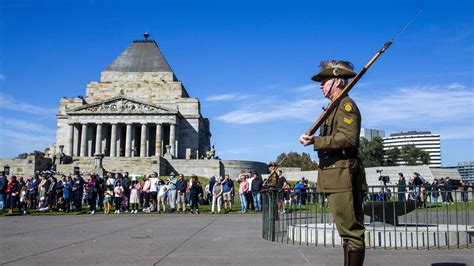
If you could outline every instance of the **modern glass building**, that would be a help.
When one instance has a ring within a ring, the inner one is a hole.
[[[385,131],[381,130],[366,128],[361,128],[360,135],[361,139],[363,137],[368,140],[370,141],[374,138],[377,137],[384,138],[385,136]]]
[[[440,134],[433,134],[429,131],[409,131],[398,133],[390,134],[390,137],[383,138],[384,144],[384,150],[388,150],[395,147],[401,148],[407,145],[413,144],[418,148],[425,150],[430,156],[429,167],[441,167]],[[397,164],[401,165],[407,164],[405,162],[400,160]]]

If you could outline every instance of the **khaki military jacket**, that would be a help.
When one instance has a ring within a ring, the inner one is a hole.
[[[348,192],[354,189],[367,190],[365,172],[357,152],[359,145],[359,137],[361,126],[361,117],[360,112],[356,104],[349,96],[345,96],[331,113],[321,128],[319,136],[314,137],[314,150],[318,152],[319,160],[320,160],[318,173],[317,188],[319,192],[333,193],[336,192]]]

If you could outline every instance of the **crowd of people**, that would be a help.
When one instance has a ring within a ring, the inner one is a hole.
[[[147,213],[184,212],[199,213],[199,204],[211,205],[211,214],[229,212],[234,204],[237,192],[242,213],[246,213],[250,210],[257,212],[262,212],[262,189],[267,188],[273,188],[278,191],[276,200],[277,208],[280,213],[286,213],[287,206],[325,203],[325,195],[316,191],[316,183],[311,183],[303,177],[292,185],[286,179],[281,170],[275,172],[276,179],[273,185],[267,184],[269,179],[263,180],[260,174],[250,172],[240,174],[235,180],[238,184],[234,187],[234,182],[228,174],[223,177],[211,177],[204,187],[195,175],[187,178],[182,174],[171,173],[167,178],[160,178],[157,173],[146,174],[140,180],[135,177],[130,177],[128,173],[108,173],[103,177],[96,174],[91,174],[86,176],[79,174],[66,176],[49,171],[37,173],[31,178],[26,180],[22,177],[11,176],[10,180],[0,171],[0,210],[7,209],[10,213],[16,208],[25,215],[28,210],[36,210],[40,212],[57,211],[64,212],[81,212],[83,204],[87,205],[89,214],[94,214],[98,209],[105,214],[119,214],[124,212],[133,213],[143,212]],[[453,191],[458,188],[461,200],[467,203],[470,184],[462,180],[459,186],[453,185],[453,180],[448,177],[434,180],[431,184],[418,173],[411,174],[407,183],[403,173],[399,173],[398,182],[393,186],[384,186],[377,192],[369,191],[367,200],[382,201],[395,200],[399,201],[416,200],[420,203],[420,207],[426,206],[426,202],[450,204],[454,204]]]
[[[128,173],[108,173],[103,177],[96,174],[89,174],[86,179],[80,174],[70,175],[56,174],[50,171],[37,173],[30,179],[18,178],[11,175],[10,180],[0,171],[0,210],[7,209],[10,214],[16,207],[21,212],[25,214],[32,209],[41,212],[53,211],[68,212],[81,212],[83,204],[87,204],[89,214],[97,213],[97,207],[107,215],[113,210],[116,215],[125,212],[131,213],[146,212],[168,212],[180,211],[184,212],[188,209],[193,213],[199,213],[199,204],[202,204],[204,193],[203,188],[197,176],[193,175],[187,181],[184,176],[173,173],[165,180],[161,178],[155,173],[147,174],[140,181],[135,177],[130,177]]]
[[[456,186],[450,177],[435,179],[430,184],[423,176],[416,172],[414,172],[410,175],[408,183],[403,173],[398,173],[398,180],[395,187],[386,186],[386,184],[376,193],[371,193],[372,200],[379,201],[388,201],[394,196],[397,201],[415,200],[419,202],[421,208],[426,207],[426,204],[430,202],[433,204],[441,203],[446,204],[454,204],[455,200],[453,196],[456,191],[460,192],[459,200],[463,202],[467,202],[469,198],[468,193],[470,187],[473,186],[464,180],[460,180]],[[391,191],[396,189],[396,191]]]

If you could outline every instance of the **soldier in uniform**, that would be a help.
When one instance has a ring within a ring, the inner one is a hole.
[[[331,212],[340,236],[343,240],[344,258],[344,265],[363,265],[365,254],[364,228],[363,220],[364,216],[362,208],[364,194],[367,190],[364,167],[358,154],[359,136],[361,125],[361,117],[358,107],[350,97],[345,95],[331,113],[321,128],[319,136],[300,135],[299,142],[306,146],[312,144],[319,157],[319,164],[317,190],[325,193],[329,201]],[[333,60],[320,62],[321,71],[311,78],[317,82],[321,82],[320,87],[324,96],[331,100],[335,99],[350,79],[356,75],[350,62]]]

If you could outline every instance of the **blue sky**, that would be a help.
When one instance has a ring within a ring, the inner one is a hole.
[[[13,157],[20,153],[45,148],[54,142],[59,98],[85,95],[86,82],[99,81],[100,74],[133,40],[141,38],[146,29],[157,42],[178,78],[183,82],[190,95],[201,100],[202,114],[211,120],[212,142],[221,158],[265,161],[274,160],[279,153],[292,151],[309,152],[316,159],[311,149],[302,147],[296,140],[320,115],[321,107],[327,104],[318,87],[310,78],[317,70],[319,61],[326,59],[351,60],[358,71],[422,6],[422,14],[372,67],[351,93],[361,109],[364,127],[382,129],[389,133],[411,130],[427,130],[441,134],[443,165],[453,165],[460,161],[474,159],[474,41],[473,1],[174,1],[0,1],[0,136],[0,157]]]

